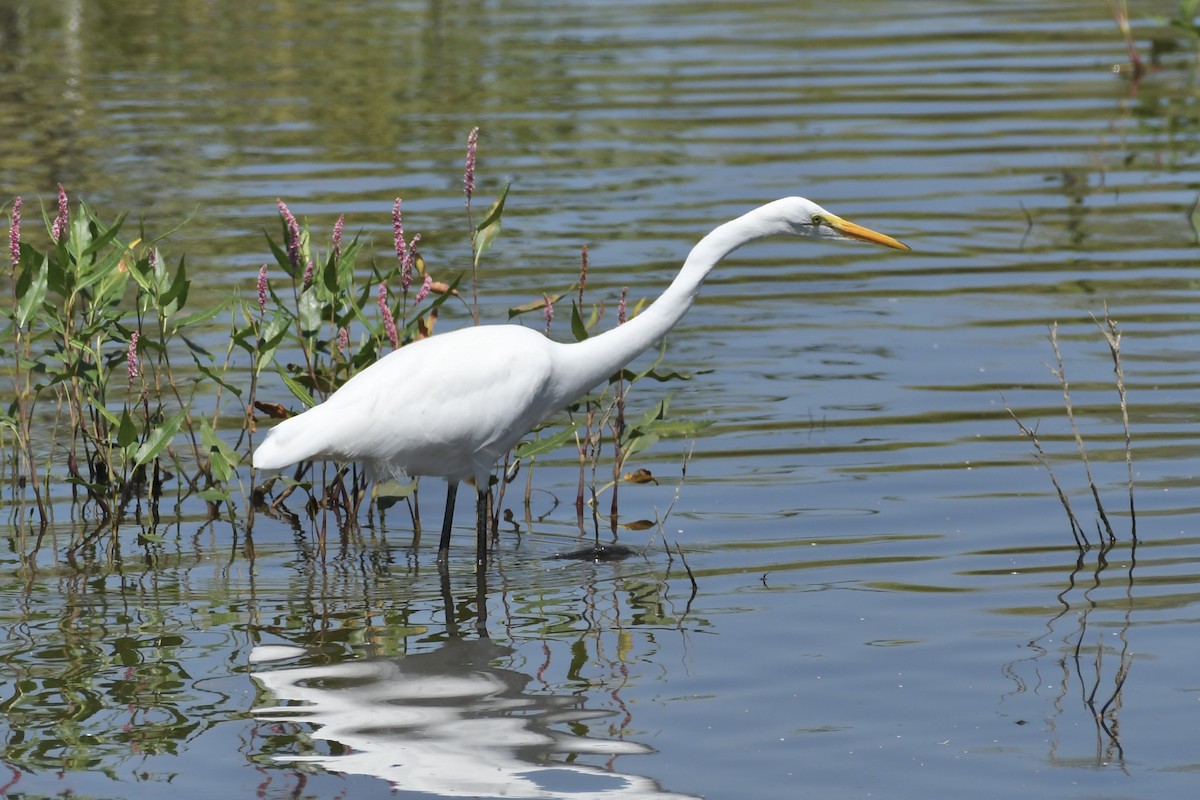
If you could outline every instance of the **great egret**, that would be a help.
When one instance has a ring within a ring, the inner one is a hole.
[[[842,219],[805,198],[791,197],[770,202],[714,229],[694,246],[675,279],[657,300],[636,317],[611,330],[576,343],[556,343],[535,330],[515,325],[487,325],[460,329],[404,345],[353,377],[321,404],[276,425],[253,454],[253,466],[262,469],[280,469],[304,460],[321,459],[362,462],[373,478],[406,480],[410,476],[438,476],[447,479],[448,491],[438,558],[443,563],[447,555],[457,488],[461,481],[473,481],[477,492],[477,565],[487,566],[488,483],[497,460],[536,425],[615,373],[669,332],[691,306],[709,272],[725,257],[744,244],[770,236],[784,234],[817,239],[854,239],[901,250],[910,249],[897,240]]]

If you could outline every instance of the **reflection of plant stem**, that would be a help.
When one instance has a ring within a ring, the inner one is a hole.
[[[668,557],[668,572],[673,561],[670,543],[666,543],[664,525],[680,497],[683,486],[686,480],[687,466],[692,456],[694,447],[688,447],[685,453],[681,467],[681,476],[671,502],[666,511],[657,521],[657,525],[659,532],[663,533],[666,550]],[[675,541],[674,546],[688,576],[691,586],[691,592],[677,626],[682,629],[683,623],[690,612],[691,605],[698,593],[698,583],[679,543]]]
[[[1127,632],[1131,624],[1132,596],[1132,573],[1135,559],[1131,558],[1126,588],[1127,606],[1121,636],[1123,644],[1112,693],[1097,707],[1097,696],[1103,676],[1103,656],[1105,648],[1103,636],[1098,637],[1091,687],[1084,700],[1084,704],[1091,713],[1096,724],[1097,742],[1097,762],[1111,761],[1114,750],[1117,760],[1123,763],[1124,753],[1118,734],[1119,727],[1115,715],[1121,706],[1121,693],[1129,672],[1132,660],[1128,653]],[[1107,555],[1112,548],[1112,544],[1100,548],[1092,585],[1083,594],[1089,605],[1081,615],[1075,653],[1076,672],[1082,688],[1084,684],[1079,656],[1086,633],[1088,615],[1096,606],[1090,595],[1095,590],[1101,587],[1103,573],[1109,566]],[[1108,743],[1107,753],[1101,750],[1105,737]]]
[[[675,549],[683,565],[690,582],[692,591],[688,601],[687,608],[689,608],[692,601],[698,593],[698,584],[692,570],[687,562],[682,549],[677,540],[675,543]],[[683,616],[686,616],[687,610]]]

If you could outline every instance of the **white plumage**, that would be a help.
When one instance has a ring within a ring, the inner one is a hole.
[[[552,380],[555,343],[533,330],[514,325],[492,325],[462,329],[411,343],[385,356],[349,380],[324,403],[276,425],[253,454],[256,468],[277,469],[305,460],[324,459],[361,462],[378,479],[403,479],[414,475],[439,476],[459,481],[486,477],[496,461],[549,412],[545,393]]]
[[[304,460],[360,461],[375,477],[438,476],[448,480],[448,498],[438,557],[444,560],[448,548],[455,493],[459,481],[474,480],[477,490],[477,562],[486,564],[486,490],[493,465],[533,427],[604,380],[663,337],[690,307],[708,273],[721,259],[744,244],[770,235],[785,234],[817,238],[854,239],[906,250],[905,244],[842,219],[804,198],[794,197],[771,202],[715,229],[694,247],[674,281],[648,309],[625,324],[579,343],[556,343],[538,332],[515,325],[488,325],[462,329],[411,343],[382,358],[343,385],[323,403],[275,426],[253,454],[253,465],[260,469],[279,469]]]

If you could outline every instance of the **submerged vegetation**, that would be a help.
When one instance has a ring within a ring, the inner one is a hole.
[[[185,500],[201,502],[207,514],[251,527],[256,508],[300,524],[303,517],[321,520],[317,532],[324,538],[327,511],[342,525],[354,523],[371,487],[355,465],[303,464],[288,474],[262,477],[248,468],[260,421],[288,416],[321,401],[346,380],[391,350],[432,334],[443,304],[454,301],[479,323],[479,267],[499,233],[509,187],[481,214],[474,209],[477,128],[470,133],[464,174],[465,218],[471,253],[468,268],[425,263],[418,234],[406,236],[399,197],[392,206],[394,258],[365,257],[363,236],[344,236],[346,218],[339,216],[328,237],[319,237],[279,199],[279,233],[265,236],[274,263],[260,267],[250,296],[236,295],[200,309],[189,303],[191,280],[183,255],[174,260],[165,252],[169,234],[155,238],[142,228],[130,235],[126,214],[109,221],[81,201],[73,205],[60,184],[54,214],[43,213],[48,242],[39,250],[20,197],[10,209],[8,291],[0,348],[12,399],[0,412],[4,496],[21,531],[43,531],[59,512],[86,522],[72,548],[93,542],[133,520],[150,541],[161,518],[177,516]],[[526,518],[536,458],[568,445],[578,452],[580,479],[575,505],[581,521],[587,507],[598,513],[598,495],[611,490],[610,520],[616,526],[618,483],[653,481],[646,471],[623,475],[626,460],[668,434],[688,434],[698,423],[668,419],[668,399],[627,420],[626,403],[631,386],[646,378],[665,381],[687,378],[655,365],[639,371],[621,370],[600,392],[581,399],[518,446],[497,483],[494,519],[519,463],[526,463]],[[605,303],[586,303],[587,247],[578,279],[570,288],[509,310],[510,321],[533,317],[549,331],[557,304],[570,295],[570,335],[585,339],[605,316]],[[414,485],[384,487],[376,494],[379,508],[404,501],[419,533],[420,518]],[[227,346],[218,352],[204,344],[221,325],[228,325]],[[596,489],[604,460],[612,459],[612,481]],[[623,289],[616,311],[618,325],[630,314]]]

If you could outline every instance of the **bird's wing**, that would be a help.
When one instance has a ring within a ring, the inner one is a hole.
[[[302,416],[324,409],[313,422],[322,428],[313,434],[322,440],[321,456],[371,462],[392,471],[457,478],[475,477],[553,409],[547,409],[545,396],[551,362],[546,348],[554,345],[539,333],[516,326],[483,326],[432,337],[397,350],[354,377],[324,403]]]

